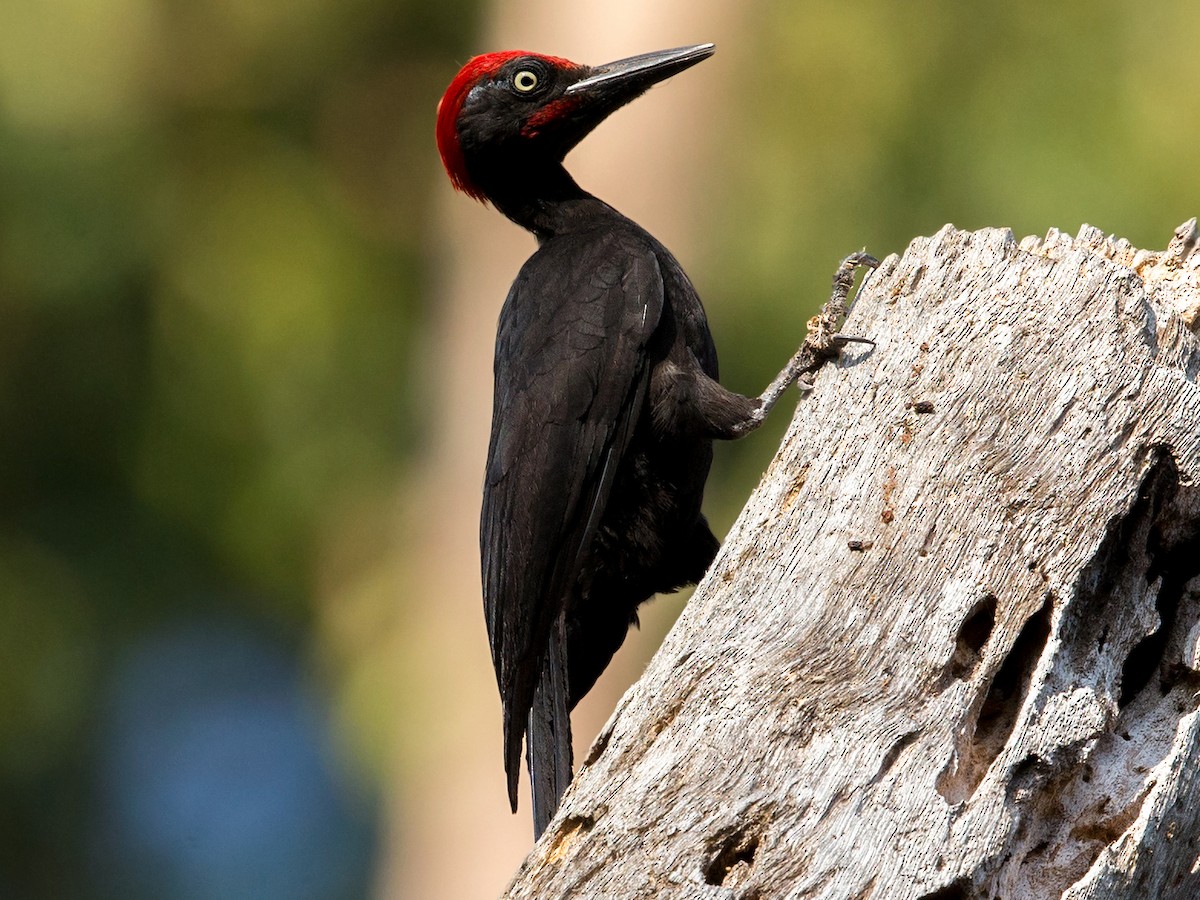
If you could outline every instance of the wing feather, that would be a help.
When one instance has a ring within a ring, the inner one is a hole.
[[[663,312],[663,278],[652,250],[629,234],[593,234],[549,241],[524,266],[504,304],[497,337],[494,410],[481,521],[484,604],[491,649],[504,708],[506,769],[514,808],[524,729],[553,625],[569,599],[642,409],[648,388],[648,342]]]

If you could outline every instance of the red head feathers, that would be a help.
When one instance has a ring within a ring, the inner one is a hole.
[[[466,63],[452,81],[439,103],[437,111],[436,140],[442,160],[454,188],[476,199],[487,202],[485,196],[469,177],[457,130],[457,122],[467,97],[473,87],[483,79],[493,74],[510,60],[521,57],[535,57],[554,67],[580,68],[574,63],[565,59],[517,50],[495,52],[474,57]]]

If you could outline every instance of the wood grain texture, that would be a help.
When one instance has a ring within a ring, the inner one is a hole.
[[[783,445],[707,576],[640,681],[627,693],[593,747],[555,821],[510,885],[509,897],[866,898],[1190,898],[1200,896],[1200,391],[1200,264],[1194,221],[1181,227],[1166,251],[1148,254],[1085,226],[1079,235],[1017,241],[1006,229],[964,233],[948,227],[884,261],[865,282],[846,331],[875,337],[877,348],[850,345],[801,400]]]

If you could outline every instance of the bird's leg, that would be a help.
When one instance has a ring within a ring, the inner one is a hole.
[[[875,342],[868,338],[842,334],[837,329],[846,316],[849,293],[855,271],[860,265],[874,269],[878,264],[877,260],[863,251],[846,257],[839,266],[833,278],[831,295],[818,314],[809,319],[807,335],[802,345],[759,398],[759,420],[763,420],[789,386],[798,382],[802,390],[812,390],[812,381],[804,377],[816,371],[825,360],[835,357],[842,347],[849,342],[866,343],[874,346]]]
[[[651,401],[655,427],[665,434],[694,429],[713,439],[730,440],[742,437],[758,428],[787,388],[799,380],[802,389],[811,390],[813,385],[803,378],[818,369],[824,361],[835,357],[847,342],[875,343],[869,339],[845,335],[836,330],[845,317],[855,269],[860,266],[876,267],[877,261],[865,253],[855,253],[843,260],[834,277],[832,294],[819,313],[808,321],[808,333],[802,345],[761,395],[751,398],[730,391],[703,373],[693,357],[691,365],[664,364],[657,367],[651,378]]]

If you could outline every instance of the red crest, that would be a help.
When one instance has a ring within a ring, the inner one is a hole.
[[[581,68],[576,64],[565,59],[516,50],[495,52],[474,57],[464,65],[449,86],[438,105],[436,129],[436,139],[440,155],[454,188],[476,199],[487,202],[481,189],[472,182],[468,174],[457,130],[457,122],[468,94],[481,80],[495,72],[512,59],[522,57],[535,57],[556,68]]]

